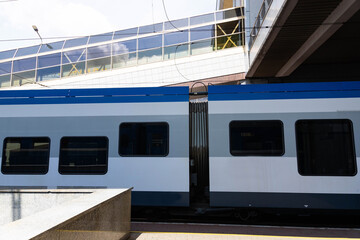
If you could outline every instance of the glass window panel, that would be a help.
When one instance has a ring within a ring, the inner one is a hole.
[[[61,59],[61,53],[57,53],[53,54],[46,55],[40,56],[38,56],[38,68],[42,68],[44,67],[60,65]]]
[[[16,49],[11,49],[13,50],[9,50],[1,52],[0,53],[0,60],[11,58],[13,58],[14,55],[16,51]]]
[[[191,17],[190,20],[190,25],[194,25],[206,23],[214,21],[214,14],[212,13],[208,14],[207,14],[199,16]]]
[[[241,22],[239,21],[231,21],[233,22],[229,22],[221,23],[216,25],[217,36],[220,36],[232,34],[240,32],[241,28],[240,30]]]
[[[322,120],[300,120],[295,123],[296,131],[296,142],[297,148],[298,170],[301,175],[310,176],[355,176],[357,171],[354,144],[352,122],[347,119],[332,119]]]
[[[35,81],[35,70],[31,71],[17,73],[13,73],[12,76],[12,86],[19,86],[27,84],[34,83]]]
[[[31,57],[33,58],[30,58],[18,60],[13,61],[13,72],[25,71],[26,70],[35,69],[36,63],[36,57]]]
[[[3,174],[46,174],[48,171],[49,161],[50,143],[50,139],[46,137],[9,137],[4,139],[1,170]]]
[[[162,60],[162,48],[157,48],[159,49],[154,49],[146,51],[138,52],[138,64],[143,64],[160,61]]]
[[[139,27],[139,35],[142,34],[146,34],[150,33],[161,32],[163,29],[163,23],[157,23],[159,24],[148,25]]]
[[[132,66],[136,65],[137,63],[136,53],[128,53],[126,54],[125,54],[113,56],[113,68],[118,68]]]
[[[169,30],[178,28],[187,27],[188,25],[188,18],[183,19],[176,20],[169,22],[165,22],[164,25],[165,30]]]
[[[139,51],[153,48],[162,47],[162,35],[154,35],[156,36],[152,36],[138,39],[139,43],[139,47],[138,45]]]
[[[119,154],[122,156],[134,157],[143,156],[164,156],[168,155],[169,149],[169,127],[167,123],[163,122],[155,122],[153,123],[122,123],[120,126]]]
[[[185,43],[189,41],[188,30],[185,30],[181,32],[175,32],[164,34],[164,46],[174,45],[177,44],[181,43]]]
[[[38,52],[40,45],[35,45],[37,46],[33,46],[24,48],[19,48],[17,52],[16,51],[16,56],[14,57],[18,57],[32,54],[36,54]]]
[[[87,71],[88,73],[92,72],[96,72],[100,71],[109,70],[111,67],[111,57],[107,57],[107,58],[98,59],[89,61],[87,63]]]
[[[191,43],[190,45],[191,51],[190,49],[190,54],[193,55],[208,53],[214,51],[215,47],[215,43],[214,39],[210,39],[208,40],[196,42]]]
[[[185,57],[189,55],[189,50],[188,52],[189,45],[187,44],[183,44],[181,45],[166,47],[164,49],[164,60],[168,60],[178,58]]]
[[[64,52],[63,53],[62,62],[63,64],[68,63],[72,63],[82,61],[86,60],[85,59],[85,52],[86,52],[85,48],[81,49],[75,50]]]
[[[1,76],[0,77],[0,88],[6,87],[10,87],[10,79],[11,75],[3,75]]]
[[[67,48],[79,46],[86,45],[89,37],[81,37],[83,38],[78,38],[74,39],[66,40],[64,47],[65,48]]]
[[[236,34],[234,35],[226,36],[222,37],[218,37],[217,40],[217,49],[220,50],[228,48],[236,47],[241,46],[241,40],[240,38],[241,34]]]
[[[42,44],[39,52],[40,53],[44,52],[57,50],[62,49],[63,45],[64,45],[64,41],[58,41],[60,42],[55,42],[44,44]]]
[[[87,50],[87,59],[92,59],[106,57],[111,55],[111,45],[109,44],[105,45],[97,46],[93,47],[89,47]]]
[[[136,39],[132,39],[134,40],[131,40],[120,42],[113,43],[112,47],[113,55],[123,54],[126,53],[131,52],[135,52],[136,50]]]
[[[137,36],[138,30],[137,26],[136,28],[133,28],[124,30],[116,31],[114,35],[114,40],[117,39],[125,38],[129,37],[133,37]]]
[[[108,32],[110,33],[106,33],[95,35],[90,36],[89,42],[88,44],[96,43],[101,42],[108,41],[112,40],[113,34],[113,32]]]
[[[57,66],[55,67],[40,69],[37,70],[37,75],[36,80],[37,82],[41,81],[45,81],[55,79],[60,78],[60,66]]]
[[[193,41],[203,39],[211,38],[215,36],[215,29],[214,25],[210,25],[206,26],[190,29],[191,41]]]
[[[62,72],[61,76],[64,77],[75,76],[80,75],[85,73],[85,62],[77,62],[79,63],[75,63],[67,64],[62,66]]]
[[[108,167],[108,137],[62,137],[60,144],[59,169],[59,174],[106,174]]]
[[[240,7],[235,9],[227,10],[219,12],[216,13],[216,19],[217,21],[226,19],[231,18],[238,17],[242,16]]]
[[[229,126],[230,136],[230,153],[235,156],[280,156],[284,154],[284,148],[283,125],[282,121],[274,120],[261,120],[263,121],[258,120],[254,121],[232,121]]]
[[[11,73],[11,68],[12,62],[2,62],[4,63],[0,63],[0,75],[8,74]]]

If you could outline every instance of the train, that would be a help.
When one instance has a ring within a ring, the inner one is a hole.
[[[132,188],[132,206],[183,207],[205,206],[210,208],[259,209],[265,208],[278,209],[360,210],[360,178],[357,168],[360,160],[360,82],[296,83],[209,86],[205,98],[189,101],[189,87],[181,87],[70,89],[21,90],[0,90],[0,140],[3,144],[1,159],[0,189],[26,188]]]

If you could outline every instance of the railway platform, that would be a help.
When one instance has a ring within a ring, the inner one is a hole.
[[[247,225],[200,224],[184,223],[160,223],[138,222],[132,222],[131,229],[131,234],[129,240],[281,240],[296,239],[300,240],[305,239],[309,240],[314,239],[318,240],[322,239],[326,240],[335,239],[360,239],[360,229],[350,228],[324,228],[302,227],[261,226]]]

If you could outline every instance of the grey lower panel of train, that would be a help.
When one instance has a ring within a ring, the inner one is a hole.
[[[230,207],[253,208],[285,208],[308,209],[317,209],[356,210],[360,209],[360,194],[330,194],[308,193],[269,193],[235,192],[210,192],[210,198],[211,200],[210,205],[213,207]]]
[[[189,192],[161,192],[139,191],[133,191],[132,194],[132,205],[135,206],[182,206],[184,207],[189,206]]]

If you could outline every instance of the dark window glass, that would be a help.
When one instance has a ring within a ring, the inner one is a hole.
[[[163,24],[161,23],[157,23],[159,24],[148,25],[139,27],[139,35],[142,34],[146,34],[150,33],[161,32],[163,29]]]
[[[16,51],[16,49],[12,49],[14,50],[11,50],[0,52],[0,60],[11,58],[13,58],[14,55]]]
[[[4,140],[3,148],[2,163],[1,170],[3,174],[45,174],[48,172],[50,144],[50,139],[46,137],[9,137]]]
[[[178,28],[187,27],[188,25],[188,19],[186,18],[187,19],[182,19],[176,20],[169,22],[165,22],[164,25],[165,30],[169,30]]]
[[[87,50],[87,59],[92,59],[106,57],[111,55],[111,45],[109,44],[105,45],[97,46],[93,47],[89,47]]]
[[[19,48],[18,51],[17,51],[15,56],[18,57],[32,54],[36,54],[38,52],[40,45],[35,45],[37,46],[33,46],[24,48]]]
[[[60,145],[59,168],[59,174],[104,174],[107,172],[108,152],[108,137],[62,137]]]
[[[353,131],[351,121],[346,119],[330,119],[328,120],[300,120],[296,122],[296,141],[297,147],[298,169],[301,175],[334,176],[352,176],[356,174],[356,161],[354,149]]]
[[[15,60],[13,63],[13,72],[18,72],[28,70],[35,69],[36,63],[36,57],[32,57],[32,58],[23,59],[19,60]]]
[[[167,123],[163,122],[156,123],[122,123],[120,126],[119,154],[122,156],[131,156],[135,157],[140,156],[165,156],[168,154],[169,144],[169,127]]]
[[[188,38],[188,30],[183,30],[185,31],[179,32],[180,31],[176,32],[168,33],[164,35],[164,45],[166,46],[178,44],[183,43],[185,43],[189,41]]]
[[[42,68],[44,67],[60,65],[61,59],[61,53],[54,53],[56,54],[51,54],[42,56],[38,56],[38,68]]]
[[[203,39],[211,38],[215,36],[214,27],[214,25],[210,25],[206,26],[190,29],[191,41],[193,41]]]
[[[131,52],[135,52],[136,50],[136,39],[132,40],[130,40],[126,41],[113,43],[113,47],[112,52],[113,50],[113,55],[117,55]]]
[[[60,78],[60,66],[55,66],[57,67],[52,67],[48,68],[38,69],[37,72],[36,80],[37,82],[42,81],[52,80],[53,79]]]
[[[63,53],[62,63],[64,64],[67,63],[73,63],[83,61],[85,60],[85,49],[79,49],[75,50],[69,51]]]
[[[57,50],[62,49],[63,45],[64,45],[64,41],[58,41],[60,42],[55,42],[41,45],[40,51],[39,51],[40,53],[44,52]]]
[[[79,46],[86,45],[89,37],[81,37],[83,38],[78,38],[74,39],[66,40],[64,47],[65,48],[67,48]]]
[[[30,71],[14,73],[12,75],[12,86],[19,86],[27,84],[30,84],[35,82],[35,70]]]
[[[216,19],[217,21],[222,20],[229,18],[239,17],[242,16],[241,12],[241,8],[237,8],[235,9],[227,10],[219,12],[216,13]]]
[[[11,66],[12,62],[2,62],[4,63],[0,63],[0,75],[2,75],[11,73]]]
[[[74,76],[80,75],[85,73],[85,62],[83,61],[81,62],[68,64],[62,65],[62,72],[61,76],[63,77]]]
[[[108,41],[112,40],[113,34],[113,32],[108,32],[110,33],[106,33],[95,35],[90,36],[89,43],[89,44],[101,42]]]
[[[230,124],[230,153],[235,156],[280,156],[284,154],[283,125],[281,121],[277,120],[257,120],[253,121],[232,121]]]
[[[214,21],[214,14],[212,13],[208,14],[207,14],[199,16],[191,17],[190,20],[190,25],[193,25],[205,23]]]
[[[139,51],[148,49],[162,47],[162,35],[155,35],[157,36],[152,36],[138,39],[139,43],[139,47],[138,45]]]
[[[138,28],[136,27],[137,28],[133,28],[124,30],[116,31],[114,35],[114,39],[113,37],[114,41],[115,39],[119,39],[124,38],[137,36]]]

